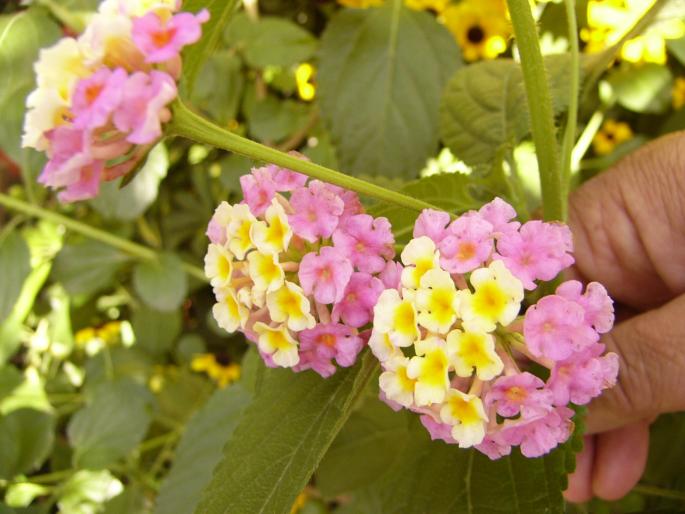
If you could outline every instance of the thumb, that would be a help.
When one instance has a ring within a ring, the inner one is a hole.
[[[607,345],[607,350],[615,352],[620,356],[618,383],[590,404],[587,421],[588,431],[592,433],[610,430],[640,420],[654,417],[662,413],[685,410],[685,295],[681,295],[663,306],[636,316],[620,323],[601,341]]]

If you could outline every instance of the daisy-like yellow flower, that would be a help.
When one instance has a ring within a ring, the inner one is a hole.
[[[507,50],[507,42],[512,33],[511,24],[507,17],[506,5],[500,0],[465,0],[457,4],[449,5],[441,14],[440,21],[452,32],[461,48],[465,60],[470,62],[482,59],[493,59]]]
[[[581,30],[581,37],[586,43],[585,51],[589,53],[599,52],[615,44],[655,2],[655,0],[589,0],[587,7],[587,27]],[[647,29],[643,34],[626,42],[621,49],[620,57],[625,61],[635,63],[650,62],[664,65],[667,59],[665,40],[679,38],[685,35],[685,24],[684,20],[674,18],[657,22]]]
[[[607,119],[603,124],[601,128],[594,137],[592,141],[594,152],[599,155],[605,155],[610,154],[620,144],[633,138],[633,131],[627,123],[618,121],[613,119]]]
[[[672,93],[672,104],[674,109],[678,109],[682,108],[685,104],[685,77],[677,77],[674,82]]]
[[[239,379],[241,371],[240,366],[234,363],[222,364],[214,354],[207,353],[194,356],[191,362],[190,366],[193,371],[206,373],[220,388],[223,388]]]
[[[449,0],[405,0],[405,5],[409,8],[415,10],[428,10],[433,11],[437,13],[442,13],[446,9],[449,4]]]

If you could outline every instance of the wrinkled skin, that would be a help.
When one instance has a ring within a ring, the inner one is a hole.
[[[570,221],[576,248],[576,271],[585,282],[595,280],[604,284],[615,301],[620,322],[601,341],[620,356],[619,380],[615,387],[590,404],[588,416],[588,436],[565,495],[569,501],[580,502],[595,496],[608,500],[621,498],[638,482],[644,470],[648,451],[650,422],[661,413],[685,410],[685,131],[656,140],[619,162],[614,168],[589,181],[571,196]]]

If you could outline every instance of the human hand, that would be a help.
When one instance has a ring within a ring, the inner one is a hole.
[[[587,182],[570,199],[570,222],[576,249],[576,270],[584,281],[597,280],[604,284],[616,303],[618,320],[623,320],[601,341],[620,356],[618,384],[590,404],[587,419],[588,432],[583,451],[578,455],[576,471],[570,477],[565,497],[572,502],[588,501],[594,496],[609,500],[617,499],[628,493],[640,479],[647,460],[650,422],[661,413],[685,410],[685,131],[658,139],[618,163],[614,168]]]

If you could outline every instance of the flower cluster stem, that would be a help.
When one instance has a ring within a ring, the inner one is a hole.
[[[571,64],[570,75],[569,96],[567,120],[562,142],[561,157],[562,182],[564,189],[563,194],[568,197],[572,168],[572,155],[574,146],[577,127],[579,94],[580,88],[580,61],[577,23],[575,5],[575,0],[564,0],[566,11],[570,49]]]
[[[521,64],[531,120],[531,129],[538,161],[543,204],[543,217],[547,220],[565,220],[567,207],[567,199],[561,171],[558,146],[550,93],[546,71],[540,48],[536,25],[532,13],[529,0],[507,0],[515,36],[521,57]]]
[[[243,155],[255,160],[271,163],[344,188],[366,196],[413,210],[420,211],[427,208],[441,210],[429,203],[421,200],[342,173],[309,161],[304,160],[278,150],[250,140],[222,128],[191,111],[186,105],[177,101],[173,107],[173,118],[169,125],[169,133],[201,143],[210,145]]]
[[[67,229],[120,250],[132,256],[142,260],[154,260],[158,259],[158,253],[147,247],[137,244],[81,222],[10,196],[0,193],[0,205],[12,210],[34,217],[46,220],[63,226]],[[191,264],[185,262],[182,267],[186,273],[204,282],[207,280],[202,269]]]

